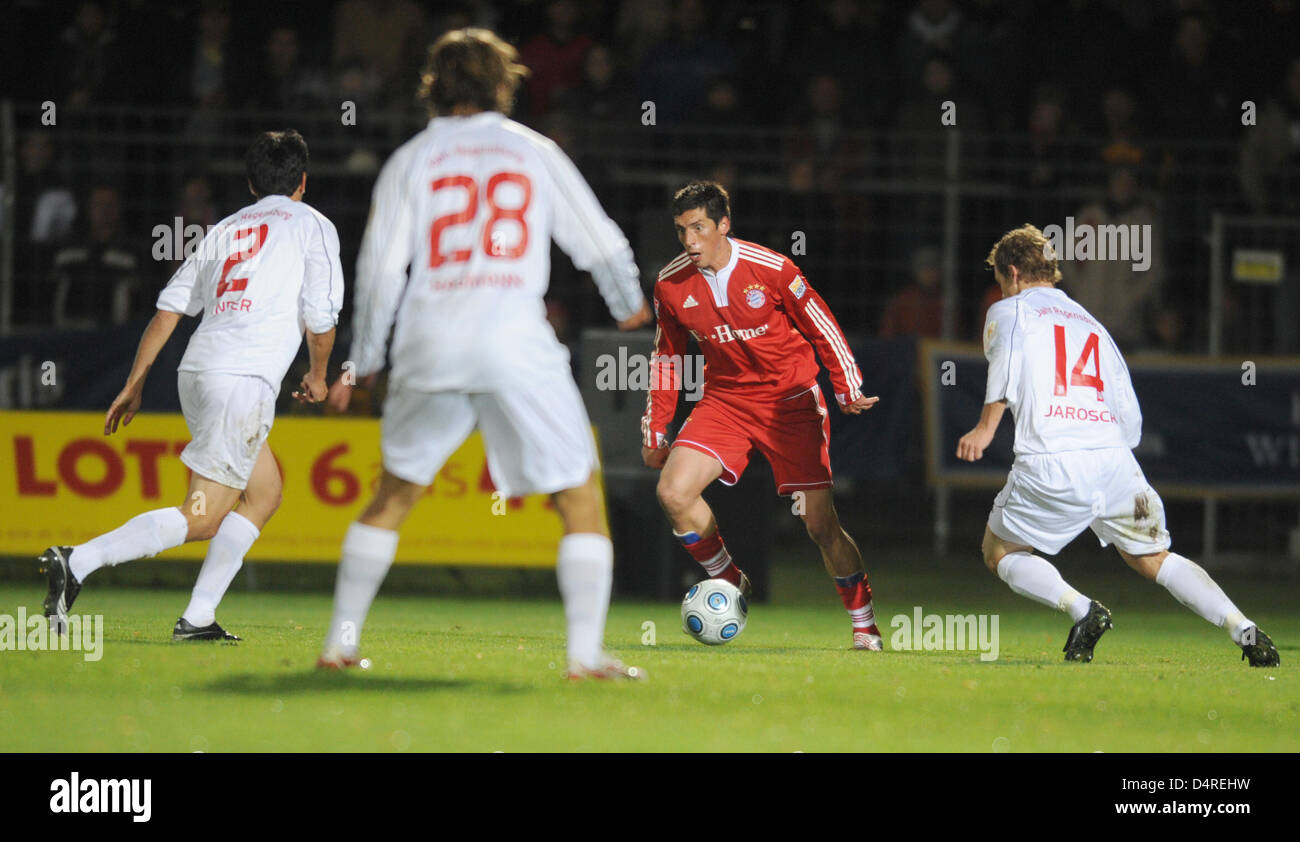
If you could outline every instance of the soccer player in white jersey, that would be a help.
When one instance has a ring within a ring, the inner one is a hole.
[[[178,368],[178,396],[192,438],[179,457],[193,472],[184,503],[147,512],[81,545],[49,547],[39,560],[50,585],[44,608],[52,624],[65,625],[67,613],[87,577],[98,568],[156,554],[189,541],[211,540],[189,604],[173,629],[174,640],[239,640],[216,623],[215,610],[261,530],[279,505],[282,487],[278,468],[266,443],[281,382],[297,353],[305,330],[311,365],[294,397],[304,402],[321,402],[327,395],[325,376],[344,290],[335,225],[301,200],[306,188],[308,147],[298,131],[263,132],[250,147],[245,158],[249,190],[257,200],[215,225],[160,292],[156,313],[145,330],[126,384],[105,414],[105,436],[130,423],[140,408],[144,379],[182,316],[203,315]]]
[[[343,542],[332,621],[318,666],[332,668],[358,665],[359,635],[375,595],[395,556],[400,525],[448,458],[477,427],[483,433],[492,481],[505,496],[550,493],[565,532],[558,547],[557,576],[567,620],[568,675],[573,679],[644,677],[603,652],[603,637],[612,577],[612,546],[606,531],[590,424],[569,367],[569,355],[543,317],[552,237],[580,269],[591,272],[619,328],[631,330],[650,320],[631,249],[570,160],[550,141],[506,117],[520,79],[527,73],[513,48],[484,28],[447,32],[431,47],[420,90],[433,116],[427,127],[392,154],[379,175],[359,258],[351,358],[357,377],[371,378],[385,365],[385,340],[392,326],[391,368],[382,424],[383,471],[375,497],[349,529]],[[330,404],[345,409],[352,388],[341,380],[331,388]]]
[[[1064,648],[1065,660],[1091,661],[1097,640],[1113,625],[1109,610],[1067,584],[1055,567],[1033,551],[1055,554],[1086,528],[1091,528],[1103,547],[1113,543],[1129,567],[1166,588],[1180,603],[1215,625],[1226,629],[1252,666],[1278,666],[1280,659],[1274,643],[1245,616],[1198,564],[1171,551],[1162,501],[1147,481],[1132,453],[1141,436],[1142,416],[1123,357],[1103,325],[1056,287],[1061,278],[1055,255],[1039,228],[1027,224],[1004,235],[986,258],[1005,296],[988,310],[983,344],[989,364],[985,403],[978,425],[959,440],[957,457],[977,461],[989,445],[1007,406],[1015,420],[1015,459],[1006,485],[994,500],[982,544],[984,563],[1017,593],[1070,615],[1074,623]]]

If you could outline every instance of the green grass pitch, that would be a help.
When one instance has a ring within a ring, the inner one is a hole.
[[[1116,626],[1103,640],[1091,665],[1061,662],[1068,618],[1017,597],[975,563],[954,573],[895,565],[873,571],[877,608],[889,644],[889,620],[920,605],[926,613],[996,613],[999,618],[999,658],[981,663],[976,651],[850,651],[847,620],[822,572],[814,567],[780,568],[774,574],[775,605],[754,605],[747,630],[733,644],[709,649],[682,635],[676,605],[616,601],[609,616],[607,642],[624,660],[647,668],[647,683],[569,683],[563,680],[563,617],[556,598],[442,597],[382,593],[366,627],[363,650],[375,661],[370,672],[324,673],[312,669],[332,603],[328,592],[232,590],[218,616],[246,640],[240,645],[170,642],[170,625],[188,600],[187,591],[87,585],[73,611],[105,615],[103,660],[87,663],[80,652],[0,651],[0,752],[243,751],[770,751],[775,752],[996,751],[1300,751],[1300,616],[1295,611],[1295,584],[1221,578],[1226,590],[1279,644],[1284,664],[1277,670],[1248,669],[1225,635],[1176,604],[1165,591],[1126,572],[1064,569],[1067,579],[1113,609]],[[0,613],[38,612],[44,588],[34,574],[31,581],[0,582]],[[656,646],[641,645],[646,621],[655,623]]]

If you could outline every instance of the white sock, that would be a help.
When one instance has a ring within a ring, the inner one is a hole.
[[[211,539],[207,553],[193,590],[191,600],[182,617],[192,625],[201,628],[215,623],[215,610],[242,564],[244,557],[261,533],[251,521],[232,510],[223,520],[215,536]]]
[[[1047,606],[1066,612],[1076,623],[1087,615],[1091,600],[1070,587],[1051,563],[1044,559],[1027,552],[1013,552],[1004,556],[998,563],[996,574],[1017,593]]]
[[[1167,589],[1180,603],[1214,625],[1227,628],[1235,643],[1240,644],[1242,631],[1253,625],[1236,607],[1202,567],[1181,555],[1169,553],[1165,558],[1156,576],[1156,582]]]
[[[188,522],[178,507],[171,507],[151,511],[138,515],[120,527],[73,548],[70,567],[73,574],[80,582],[100,567],[114,565],[141,558],[154,556],[163,551],[184,544],[188,533]]]
[[[600,666],[603,653],[603,640],[612,582],[613,551],[610,539],[603,535],[590,533],[566,534],[560,541],[558,550],[557,577],[567,619],[567,653],[569,661],[594,669]]]
[[[353,522],[345,535],[336,583],[334,609],[330,627],[325,643],[325,652],[350,657],[355,656],[359,649],[361,630],[375,596],[395,557],[399,536],[398,532]]]

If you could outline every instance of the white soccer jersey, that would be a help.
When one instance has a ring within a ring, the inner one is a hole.
[[[392,383],[421,391],[488,391],[507,387],[568,362],[567,352],[546,321],[543,298],[549,283],[550,243],[553,238],[579,269],[591,272],[615,320],[630,318],[644,302],[631,247],[617,225],[611,221],[574,165],[553,142],[494,111],[464,117],[437,117],[386,161],[374,189],[371,214],[360,250],[351,355],[359,377],[383,367],[385,344],[393,320]]]
[[[1105,328],[1065,293],[1055,288],[1035,287],[993,304],[988,313],[984,330],[984,348],[989,364],[985,403],[1006,400],[1015,420],[1015,454],[1023,455],[1119,447],[1136,448],[1141,435],[1142,417],[1125,361]]]
[[[267,196],[222,220],[208,232],[195,254],[187,258],[157,298],[158,309],[190,315],[203,314],[201,323],[191,338],[179,371],[249,375],[263,378],[277,391],[299,348],[304,330],[319,334],[334,329],[343,300],[343,280],[336,228],[327,218],[306,204],[278,194]]]

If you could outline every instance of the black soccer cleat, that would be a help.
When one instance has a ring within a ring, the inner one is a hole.
[[[228,641],[241,641],[241,638],[228,632],[215,622],[205,627],[196,627],[182,617],[177,619],[172,636],[173,641],[213,641],[217,640]]]
[[[1088,614],[1072,627],[1064,649],[1065,661],[1074,661],[1091,662],[1095,646],[1105,632],[1113,627],[1111,614],[1107,608],[1095,600],[1090,602]]]
[[[39,571],[47,575],[48,589],[43,605],[45,615],[56,632],[62,634],[67,627],[68,612],[80,591],[82,585],[71,572],[69,563],[73,548],[69,546],[50,546],[39,558]]]
[[[1248,660],[1251,667],[1276,667],[1280,665],[1280,654],[1269,636],[1256,627],[1252,626],[1243,633],[1243,640],[1248,640],[1252,642],[1240,644],[1242,651],[1242,660]]]

